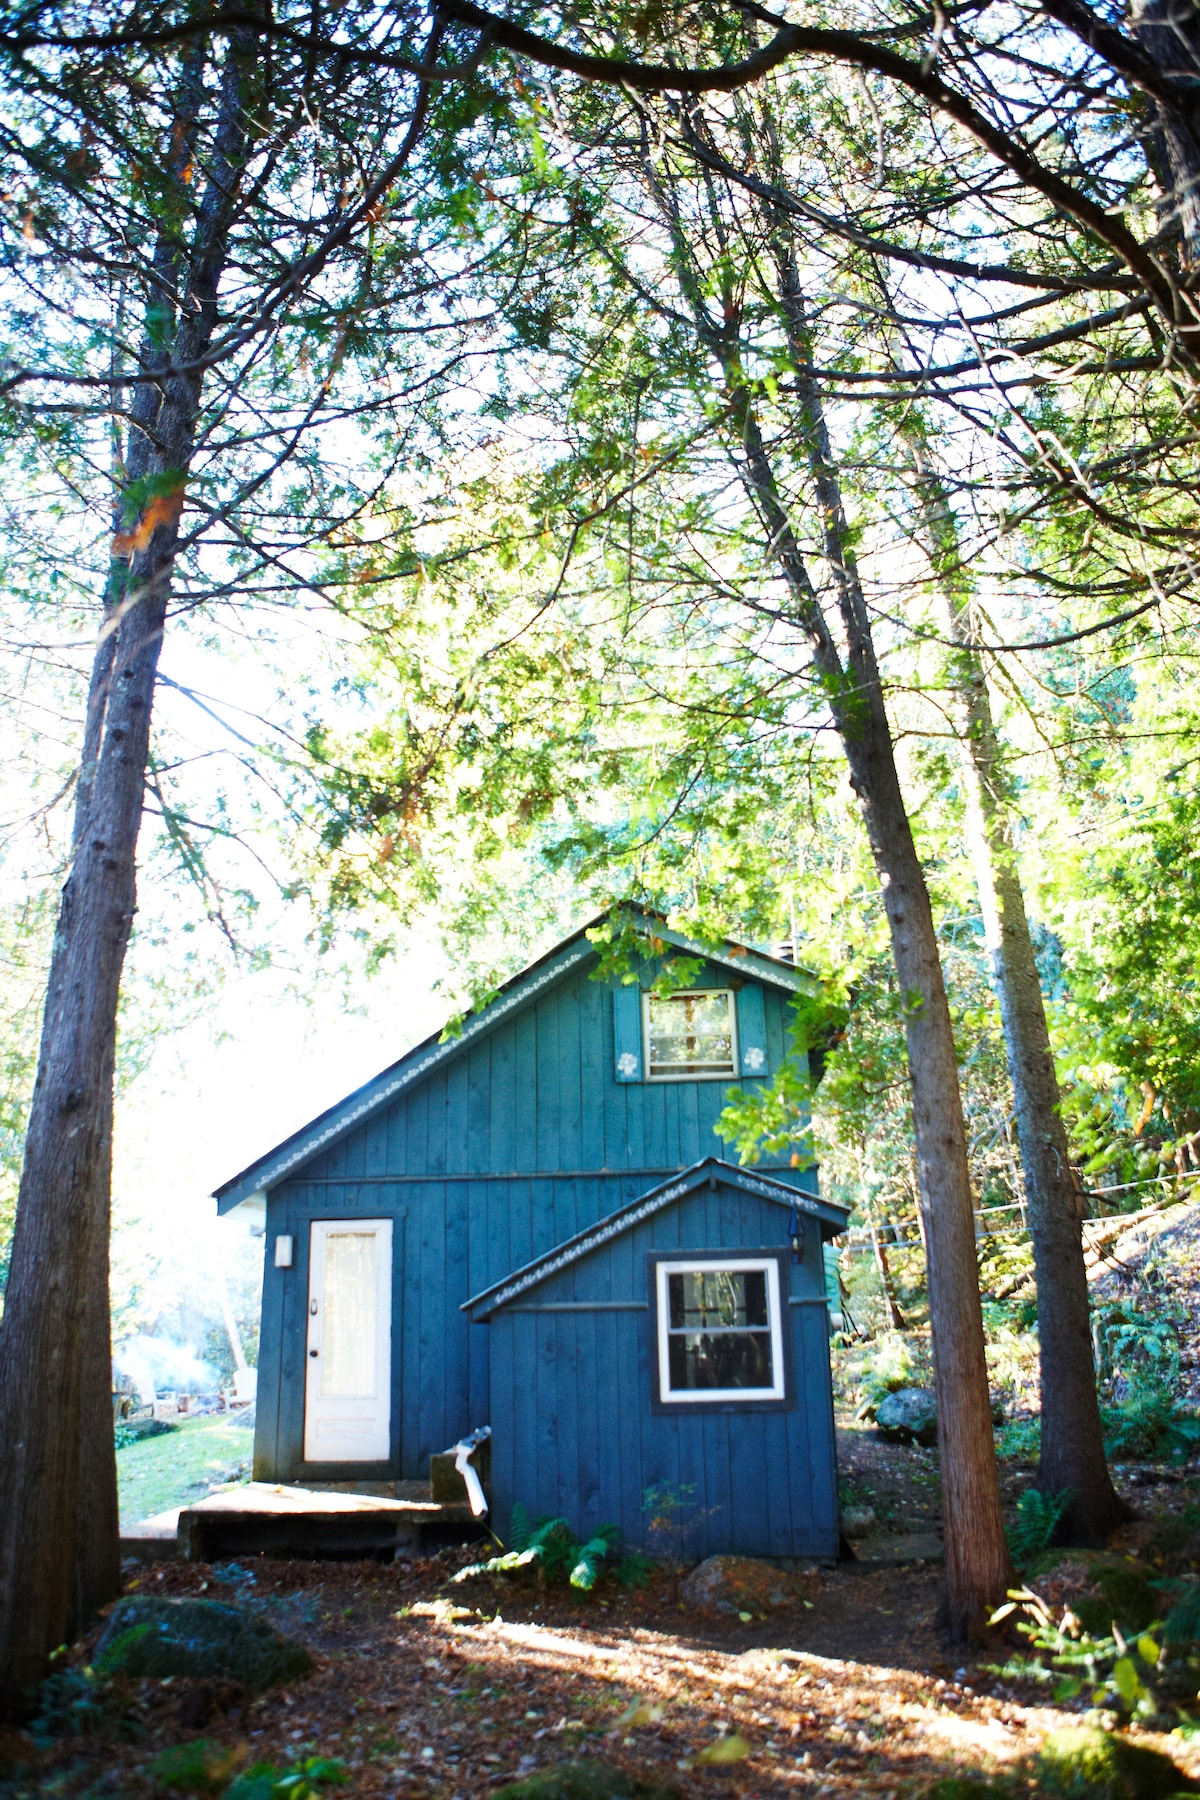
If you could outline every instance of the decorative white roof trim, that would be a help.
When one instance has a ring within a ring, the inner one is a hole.
[[[593,946],[586,941],[552,965],[491,1004],[469,1021],[455,1038],[438,1044],[416,1063],[400,1063],[390,1078],[378,1077],[352,1108],[346,1102],[321,1130],[307,1135],[287,1152],[272,1160],[271,1153],[244,1171],[247,1176],[255,1172],[257,1189],[273,1186],[298,1164],[309,1160],[332,1140],[342,1136],[360,1120],[425,1075],[429,1070],[456,1052],[463,1044],[495,1024],[504,1015],[579,962],[596,954]],[[218,1200],[224,1205],[228,1196],[220,1195]],[[229,1188],[234,1192],[239,1177]]]
[[[678,1199],[692,1189],[711,1179],[751,1190],[782,1205],[795,1206],[797,1210],[822,1219],[831,1203],[820,1201],[801,1190],[724,1164],[720,1159],[710,1158],[668,1183],[624,1207],[546,1256],[527,1266],[493,1292],[485,1290],[476,1298],[463,1303],[461,1310],[473,1311],[478,1307],[483,1317]]]

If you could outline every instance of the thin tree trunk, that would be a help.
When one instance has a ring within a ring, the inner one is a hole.
[[[952,1636],[964,1639],[982,1627],[988,1608],[1003,1596],[1013,1575],[1002,1524],[976,1255],[974,1217],[957,1057],[931,904],[900,785],[866,603],[857,571],[818,385],[803,372],[813,361],[798,270],[789,248],[778,258],[780,290],[798,388],[806,412],[805,447],[824,524],[825,556],[837,589],[850,660],[844,674],[835,653],[823,652],[831,701],[880,879],[895,965],[903,1000],[927,1266],[946,1548],[945,1620]],[[772,536],[787,525],[782,516]]]
[[[176,311],[170,372],[138,389],[127,471],[141,508],[140,526],[115,543],[103,625],[89,695],[71,867],[62,893],[22,1175],[0,1350],[0,1716],[17,1717],[69,1625],[114,1589],[117,1546],[107,1276],[116,1019],[121,973],[135,907],[136,858],[155,680],[177,543],[179,510],[193,450],[203,371],[195,366],[210,344],[217,316],[216,297],[248,144],[248,93],[256,45],[251,33],[236,33],[227,50],[205,187],[185,264],[176,238],[161,237],[154,265],[167,279],[149,299],[159,310],[165,297]],[[169,369],[162,350],[145,366]]]
[[[928,1275],[946,1547],[945,1625],[957,1641],[975,1635],[1013,1578],[1001,1513],[976,1262],[973,1214],[956,1052],[931,905],[899,782],[868,615],[852,557],[818,394],[810,382],[808,452],[826,531],[826,559],[833,575],[849,653],[846,666],[830,630],[786,511],[741,365],[735,330],[723,329],[711,319],[692,264],[688,239],[671,194],[648,162],[644,171],[673,233],[677,264],[702,343],[719,359],[725,376],[728,415],[738,440],[742,481],[763,525],[766,547],[786,580],[794,620],[805,630],[859,800],[880,882],[904,1011]],[[793,337],[799,326],[802,298],[794,262],[786,252],[780,265],[784,311]],[[792,345],[797,372],[811,360]]]
[[[873,1198],[867,1197],[864,1207],[884,1306],[885,1316],[890,1329],[903,1330],[907,1328],[907,1324],[896,1300],[887,1253],[881,1237]]]
[[[1113,1489],[1105,1455],[1092,1349],[1089,1300],[1081,1231],[1082,1199],[1072,1170],[1046,1016],[1009,819],[1005,778],[983,664],[976,643],[952,508],[921,441],[913,446],[921,489],[925,535],[957,647],[951,665],[959,712],[960,757],[967,800],[968,835],[1012,1083],[1038,1294],[1041,1413],[1041,1488],[1049,1493],[1071,1492],[1062,1527],[1071,1542],[1098,1547],[1131,1512]]]

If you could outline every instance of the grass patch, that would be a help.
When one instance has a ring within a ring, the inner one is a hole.
[[[226,1414],[180,1420],[178,1431],[130,1444],[116,1452],[122,1525],[131,1524],[202,1496],[212,1486],[238,1479],[238,1464],[246,1465],[240,1479],[248,1479],[253,1450],[253,1429],[233,1422]]]

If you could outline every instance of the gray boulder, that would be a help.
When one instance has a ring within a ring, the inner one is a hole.
[[[931,1446],[937,1442],[937,1422],[935,1398],[931,1391],[917,1388],[904,1388],[886,1396],[876,1410],[875,1423],[882,1436],[890,1442]]]
[[[98,1673],[158,1678],[173,1676],[207,1679],[218,1677],[237,1682],[251,1694],[309,1673],[314,1664],[307,1650],[240,1606],[204,1599],[175,1600],[153,1596],[130,1596],[116,1603],[95,1651],[94,1665]]]

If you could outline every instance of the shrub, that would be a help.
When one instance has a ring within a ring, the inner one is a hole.
[[[236,1749],[205,1739],[164,1749],[150,1764],[149,1771],[161,1785],[189,1793],[218,1793],[227,1787],[239,1757]]]
[[[1130,1382],[1126,1397],[1118,1403],[1101,1407],[1107,1453],[1113,1458],[1148,1458],[1164,1456],[1182,1462],[1200,1443],[1200,1418],[1180,1406],[1172,1393],[1164,1383],[1150,1376],[1139,1376]]]
[[[1166,1796],[1189,1789],[1193,1785],[1169,1757],[1097,1728],[1082,1726],[1050,1734],[1044,1741],[1038,1757],[1038,1774],[1041,1787],[1072,1800],[1163,1800]]]
[[[580,1541],[563,1518],[546,1518],[533,1524],[526,1509],[519,1503],[514,1506],[511,1529],[511,1547],[500,1555],[461,1570],[454,1580],[463,1581],[481,1576],[514,1573],[526,1568],[534,1568],[540,1585],[549,1585],[565,1577],[576,1590],[591,1591],[602,1574],[601,1565],[613,1555],[618,1541],[618,1527],[604,1524],[591,1539]],[[625,1569],[625,1585],[639,1585],[639,1571],[627,1556],[617,1567],[618,1580]]]
[[[135,1678],[177,1676],[196,1678],[221,1677],[236,1680],[252,1693],[308,1673],[313,1665],[309,1652],[237,1606],[201,1599],[172,1600],[138,1594],[119,1601],[112,1611],[97,1649],[95,1668],[99,1675],[125,1674]]]
[[[238,1776],[225,1791],[223,1800],[319,1800],[322,1788],[343,1785],[349,1780],[344,1763],[339,1759],[311,1757],[284,1769],[265,1763],[258,1763]]]
[[[149,1439],[176,1432],[179,1426],[167,1420],[149,1418],[144,1420],[123,1421],[116,1424],[114,1428],[115,1449],[120,1450]]]

